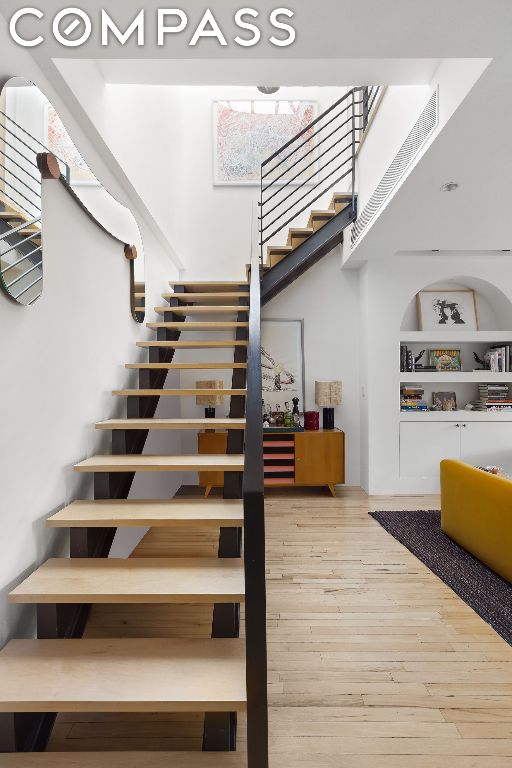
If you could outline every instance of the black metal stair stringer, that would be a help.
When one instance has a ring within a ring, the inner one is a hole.
[[[357,217],[357,198],[350,204],[309,237],[275,266],[263,275],[261,287],[261,305],[265,304],[281,292],[334,248],[343,241],[343,232]]]

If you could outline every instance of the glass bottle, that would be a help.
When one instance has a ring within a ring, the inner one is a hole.
[[[288,402],[285,402],[285,406],[284,425],[286,427],[293,427],[294,425],[294,421],[292,413],[290,409],[289,404]]]

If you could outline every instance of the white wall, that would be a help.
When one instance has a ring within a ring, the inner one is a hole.
[[[124,406],[110,392],[133,381],[123,364],[142,358],[142,351],[135,348],[135,342],[148,336],[148,330],[133,321],[130,311],[129,268],[122,246],[104,234],[82,211],[58,182],[48,181],[43,186],[44,262],[44,290],[41,299],[31,308],[21,307],[0,294],[0,357],[2,368],[2,397],[0,401],[0,467],[2,546],[0,561],[0,644],[13,634],[22,635],[31,625],[34,610],[7,607],[6,595],[10,588],[51,553],[65,551],[67,535],[47,532],[43,521],[54,511],[76,498],[88,498],[92,489],[92,478],[73,473],[72,464],[98,451],[109,451],[109,433],[100,433],[93,428],[96,421],[123,413]],[[167,258],[148,242],[147,289],[150,303],[156,301],[169,275]],[[137,478],[133,491],[136,496],[171,497],[180,481],[179,476]],[[147,452],[179,451],[179,435],[163,433],[148,442]],[[165,411],[173,413],[177,404],[164,404]]]
[[[315,405],[314,380],[341,380],[343,387],[343,401],[341,406],[335,409],[335,425],[346,432],[346,484],[351,485],[360,485],[360,408],[359,404],[361,345],[359,314],[359,273],[339,270],[339,256],[336,249],[323,259],[263,308],[263,318],[304,319],[304,341],[306,410],[321,410]]]
[[[362,465],[369,467],[368,480],[363,479],[363,487],[371,494],[409,493],[411,489],[399,476],[399,342],[401,326],[405,315],[407,322],[412,322],[411,303],[417,292],[433,283],[440,285],[447,281],[471,287],[480,292],[476,297],[482,313],[482,330],[490,330],[493,323],[493,309],[499,313],[499,330],[508,330],[503,326],[510,323],[510,310],[505,301],[499,301],[490,306],[490,295],[485,294],[485,283],[494,282],[512,302],[512,265],[509,254],[493,253],[444,252],[439,254],[405,253],[391,257],[381,262],[372,262],[366,265],[366,275],[362,298],[367,308],[367,372],[361,383],[367,393],[368,403],[361,402],[362,411],[368,410],[368,439],[363,440]]]
[[[172,228],[173,237],[186,268],[185,277],[192,279],[237,279],[245,276],[245,266],[249,259],[252,206],[259,196],[259,186],[213,186],[213,104],[214,100],[264,98],[255,88],[242,87],[160,86],[149,87],[108,85],[106,89],[105,132],[113,151],[121,160],[147,202],[162,217],[166,216]],[[285,99],[312,99],[318,102],[319,112],[328,107],[345,92],[345,88],[282,88],[275,97]],[[122,118],[128,114],[128,106],[133,116],[133,125]],[[140,142],[143,135],[151,138],[148,143]]]

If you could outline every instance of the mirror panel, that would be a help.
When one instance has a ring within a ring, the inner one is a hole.
[[[137,246],[137,257],[132,268],[130,305],[134,319],[142,324],[145,314],[143,298],[145,281],[144,254],[138,226],[131,212],[111,195],[101,184],[82,157],[54,107],[35,85],[21,78],[13,78],[6,83],[0,94],[0,285],[11,299],[25,306],[33,305],[43,293],[43,235],[42,226],[41,175],[37,163],[37,154],[49,151],[57,157],[62,177],[92,217],[107,231],[122,241]]]

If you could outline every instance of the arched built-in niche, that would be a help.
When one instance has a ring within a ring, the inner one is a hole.
[[[459,275],[448,279],[426,285],[420,290],[457,290],[470,289],[475,291],[479,331],[512,331],[512,301],[499,287],[489,281],[479,278]],[[416,295],[414,295],[407,306],[402,319],[401,332],[420,331],[419,327]]]

